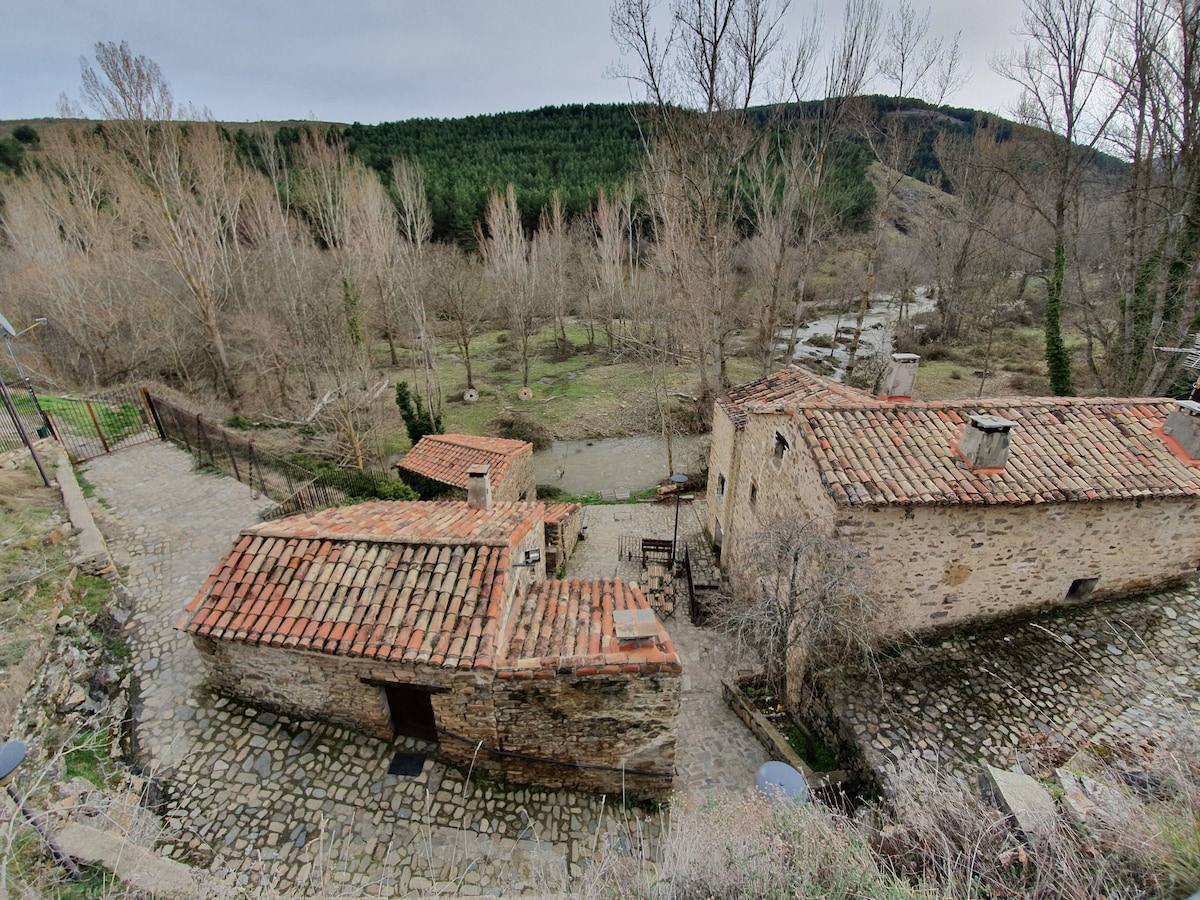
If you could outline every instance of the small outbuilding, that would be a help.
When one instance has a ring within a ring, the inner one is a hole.
[[[505,779],[664,798],[671,791],[682,670],[673,643],[637,585],[613,581],[545,580],[546,507],[540,502],[493,502],[488,498],[486,471],[475,471],[466,501],[371,502],[263,523],[245,530],[208,579],[179,623],[199,650],[210,686],[250,702],[297,716],[342,723],[384,739],[403,734],[437,742],[441,756],[482,767]]]
[[[402,474],[408,472],[443,484],[462,493],[467,489],[468,471],[474,467],[487,465],[493,494],[497,501],[536,500],[536,483],[532,455],[534,446],[527,441],[461,434],[432,434],[423,436],[406,456],[396,464]]]

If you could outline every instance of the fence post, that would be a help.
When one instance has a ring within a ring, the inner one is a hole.
[[[172,405],[171,410],[176,426],[183,441],[189,453],[194,453],[188,436],[187,429],[180,417],[180,410]]]
[[[150,414],[151,420],[161,440],[166,440],[167,437],[154,402],[147,388],[143,387],[141,390],[141,395],[144,403]]]
[[[90,400],[84,400],[85,407],[90,417],[97,434],[106,453],[110,452],[110,449],[94,411]]]
[[[235,455],[230,445],[228,434],[223,428],[221,432],[224,444],[232,466],[234,473],[236,479],[241,482],[241,478]]]

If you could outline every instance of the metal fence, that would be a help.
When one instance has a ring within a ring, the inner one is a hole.
[[[14,412],[24,427],[26,434],[33,438],[37,436],[37,429],[43,425],[41,419],[32,411],[28,414],[20,407],[15,406],[15,397],[9,388],[10,394],[0,406],[0,453],[23,446],[24,442],[17,424],[13,417]]]
[[[31,438],[56,437],[74,462],[83,461],[113,450],[159,439],[145,391],[133,385],[109,389],[85,396],[41,394],[36,399],[23,389],[10,386],[9,391],[13,407]],[[0,450],[20,445],[20,437],[11,414],[11,409],[0,417]]]
[[[188,450],[201,466],[210,466],[231,476],[279,503],[264,517],[273,518],[303,511],[348,503],[355,499],[388,495],[390,487],[398,488],[403,483],[383,471],[336,470],[314,471],[277,455],[257,448],[252,440],[208,421],[201,415],[159,398],[150,396],[149,403],[164,438]]]

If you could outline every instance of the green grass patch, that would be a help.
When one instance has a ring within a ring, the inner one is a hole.
[[[75,579],[73,598],[80,608],[93,618],[99,617],[111,594],[112,584],[99,577],[81,574]]]
[[[43,410],[53,416],[59,427],[74,435],[89,437],[95,436],[97,423],[109,444],[115,444],[144,428],[141,406],[130,402],[106,403],[99,401],[86,401],[54,396],[39,396],[38,400]],[[31,399],[25,395],[13,398],[18,409],[27,415],[37,415]]]
[[[95,731],[85,731],[79,735],[73,747],[64,753],[65,775],[67,781],[80,776],[98,787],[104,787],[110,779],[109,746],[111,737],[106,729]]]

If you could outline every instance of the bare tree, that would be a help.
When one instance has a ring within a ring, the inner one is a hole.
[[[949,41],[929,32],[929,11],[919,16],[907,0],[903,0],[890,17],[883,33],[883,47],[878,63],[879,74],[895,97],[894,109],[879,109],[870,99],[860,103],[861,131],[879,165],[876,187],[876,204],[871,237],[865,249],[865,275],[857,312],[853,337],[848,347],[844,378],[849,381],[855,369],[864,321],[874,289],[878,259],[892,211],[892,203],[918,148],[924,125],[910,122],[901,112],[903,99],[916,94],[926,94],[934,105],[940,104],[959,83],[961,58],[957,34]]]
[[[872,70],[876,53],[881,13],[878,0],[848,0],[844,9],[840,37],[825,65],[819,93],[821,98],[815,115],[798,123],[790,132],[791,145],[785,160],[788,184],[799,197],[800,256],[792,322],[787,344],[786,359],[793,359],[804,315],[808,276],[813,267],[815,251],[840,209],[838,198],[830,198],[825,177],[832,145],[842,134],[854,99],[861,93]],[[801,39],[790,67],[789,88],[792,100],[800,102],[807,92],[810,73],[816,70],[811,44]],[[815,23],[808,33],[814,37],[819,33]]]
[[[616,322],[623,320],[627,312],[625,298],[629,282],[634,276],[631,242],[629,236],[632,226],[632,186],[627,183],[616,195],[610,198],[602,188],[599,193],[596,208],[593,214],[593,290],[588,293],[589,303],[589,347],[595,344],[594,324],[597,317],[601,318],[609,352],[613,352],[616,334]],[[599,310],[595,309],[592,302],[593,291],[597,297]]]
[[[542,210],[538,229],[534,236],[531,252],[531,264],[538,269],[538,281],[544,297],[543,307],[553,318],[555,341],[560,350],[565,352],[568,345],[565,324],[569,303],[569,275],[572,252],[572,243],[563,212],[561,197],[559,191],[553,191],[550,208]]]
[[[428,247],[432,234],[432,215],[426,191],[423,171],[415,161],[400,159],[393,164],[393,186],[397,197],[401,240],[398,254],[399,292],[403,297],[416,334],[427,402],[432,413],[439,419],[443,412],[443,399],[435,343],[435,334],[428,316],[424,295],[429,277],[428,262]]]
[[[659,268],[667,275],[672,297],[693,319],[701,393],[706,399],[726,384],[725,344],[736,318],[732,249],[740,212],[739,193],[735,186],[741,166],[764,133],[746,120],[747,107],[778,92],[779,82],[768,77],[771,63],[782,55],[783,19],[789,0],[677,0],[672,4],[669,28],[661,37],[653,19],[653,0],[616,0],[611,9],[612,33],[623,53],[632,58],[633,66],[622,74],[642,87],[655,112],[650,125],[645,181],[656,217]]]
[[[539,312],[536,285],[536,268],[530,264],[530,246],[524,232],[513,185],[509,184],[505,194],[494,192],[489,195],[485,208],[484,222],[477,225],[478,244],[486,269],[500,287],[503,296],[510,329],[519,342],[522,360],[523,387],[528,388],[530,375],[530,341],[535,331]]]
[[[1070,358],[1061,329],[1067,286],[1069,209],[1082,179],[1092,166],[1098,146],[1120,106],[1120,97],[1105,92],[1104,72],[1109,68],[1113,44],[1111,23],[1105,18],[1103,0],[1025,0],[1022,49],[992,61],[993,67],[1023,90],[1017,115],[1025,123],[1044,129],[1048,136],[1036,150],[1039,159],[1022,168],[1014,167],[1008,171],[1030,212],[1042,218],[1052,230],[1052,245],[1041,255],[1050,271],[1046,279],[1045,349],[1053,391],[1061,396],[1074,393]],[[1041,191],[1042,160],[1048,160],[1050,170],[1049,191]]]
[[[233,148],[212,121],[192,121],[184,127],[174,119],[176,111],[170,89],[157,64],[143,56],[134,56],[126,43],[97,43],[95,51],[97,69],[81,59],[84,102],[108,121],[104,134],[112,152],[107,161],[124,181],[116,188],[132,206],[136,202],[144,233],[164,255],[186,288],[187,311],[207,334],[214,367],[227,396],[236,400],[238,391],[223,332],[222,315],[230,299],[229,287],[240,260],[237,233],[242,204],[251,181],[250,173],[238,163]],[[195,110],[185,111],[198,118]]]
[[[837,536],[832,522],[817,518],[802,521],[794,516],[780,518],[749,538],[749,545],[756,548],[739,580],[740,591],[722,603],[719,615],[722,626],[736,638],[741,649],[755,653],[762,663],[765,676],[775,685],[786,686],[784,694],[794,707],[808,667],[853,658],[870,658],[879,636],[883,597],[866,558],[857,552],[849,541]]]
[[[482,330],[489,314],[483,283],[483,274],[477,258],[452,245],[434,245],[429,248],[430,260],[430,283],[432,304],[437,316],[450,323],[456,345],[463,356],[468,389],[476,389],[473,375],[471,349],[473,341]]]
[[[1138,0],[1113,7],[1116,32],[1111,79],[1122,101],[1107,133],[1107,146],[1130,163],[1120,202],[1120,249],[1109,248],[1107,258],[1121,263],[1107,266],[1117,303],[1105,382],[1113,391],[1150,395],[1171,390],[1178,375],[1179,354],[1155,352],[1155,346],[1181,347],[1188,344],[1200,311],[1200,279],[1196,262],[1200,254],[1200,125],[1200,7],[1185,0]],[[1088,307],[1088,335],[1108,333],[1107,316]]]

